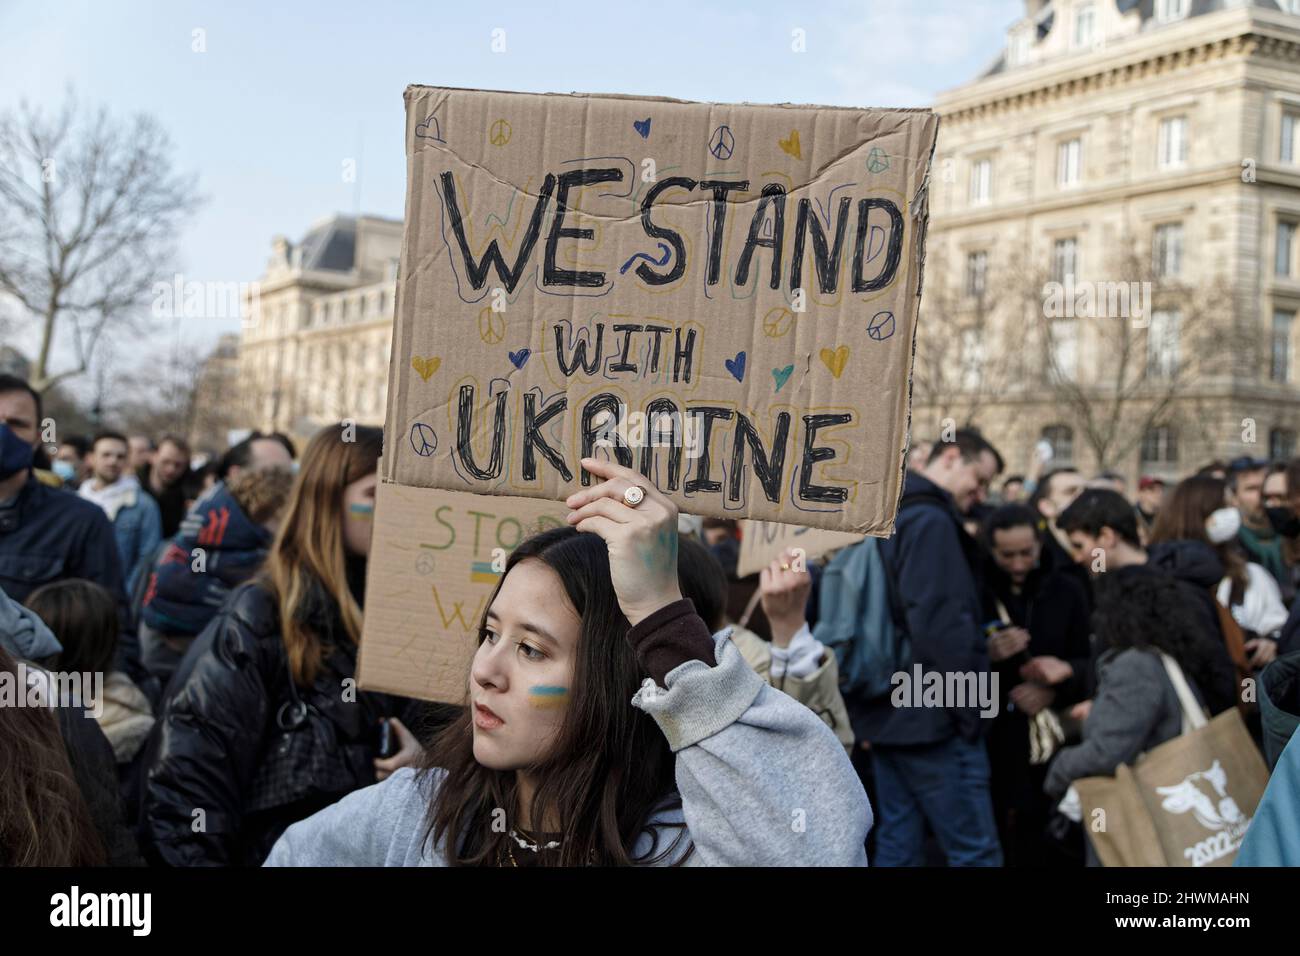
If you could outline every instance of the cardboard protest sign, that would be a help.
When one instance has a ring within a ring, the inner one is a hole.
[[[740,525],[741,539],[737,573],[740,578],[757,572],[781,555],[785,548],[800,549],[808,560],[861,541],[863,535],[837,532],[757,520],[741,520]]]
[[[560,503],[544,500],[496,498],[439,490],[405,487],[382,481],[376,490],[375,526],[368,563],[365,611],[357,680],[362,688],[457,704],[464,703],[470,663],[477,645],[478,628],[509,553],[528,536],[545,528],[563,526],[568,509]]]
[[[577,463],[593,451],[642,472],[688,513],[769,520],[882,535],[891,532],[901,487],[909,420],[909,386],[927,215],[927,186],[938,120],[930,111],[709,104],[612,96],[518,94],[412,86],[406,90],[407,202],[389,389],[384,477],[388,482],[485,494],[560,499],[594,480]]]

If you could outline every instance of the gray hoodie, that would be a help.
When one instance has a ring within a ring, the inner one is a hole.
[[[694,843],[687,865],[866,865],[864,841],[872,823],[872,812],[863,788],[834,732],[810,710],[764,682],[746,663],[725,632],[715,637],[716,666],[689,660],[667,674],[665,690],[647,679],[631,703],[655,719],[676,755],[676,777],[682,808],[653,816],[633,850],[632,856],[656,855],[677,840],[664,864],[679,860]],[[427,810],[445,771],[422,777],[409,767],[373,786],[356,791],[334,805],[290,827],[271,850],[266,866],[446,866],[444,847],[434,849],[422,840]],[[678,840],[679,831],[659,827],[685,821],[689,838]]]

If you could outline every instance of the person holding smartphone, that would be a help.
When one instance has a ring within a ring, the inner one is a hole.
[[[1001,704],[989,741],[994,810],[1007,864],[1021,866],[1045,866],[1069,861],[1045,832],[1052,805],[1042,790],[1048,762],[1066,736],[1058,713],[1085,698],[1090,654],[1088,599],[1072,576],[1041,567],[1042,544],[1037,532],[1037,517],[1027,506],[1013,504],[1000,507],[986,520],[983,538],[990,561],[985,576],[990,660],[997,674]]]

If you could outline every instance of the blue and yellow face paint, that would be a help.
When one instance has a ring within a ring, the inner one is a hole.
[[[568,689],[562,686],[552,685],[535,685],[529,688],[529,704],[535,708],[542,709],[554,709],[563,707],[567,704],[568,696]]]
[[[373,503],[367,502],[355,502],[349,505],[349,516],[355,519],[360,520],[368,521],[373,519],[374,507]]]

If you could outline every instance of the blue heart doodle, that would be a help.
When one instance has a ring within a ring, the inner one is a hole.
[[[794,365],[792,364],[781,368],[773,368],[772,372],[776,385],[776,390],[779,392],[791,375],[794,369]]]
[[[671,255],[671,249],[666,243],[656,243],[661,254],[661,260],[655,260],[649,253],[639,252],[631,256],[623,265],[618,272],[621,275],[625,274],[632,264],[639,259],[643,259],[652,264],[661,267],[667,264]]]
[[[875,314],[868,324],[867,331],[870,338],[875,341],[882,341],[894,335],[896,325],[893,313],[889,311],[883,311]]]
[[[739,382],[743,381],[747,357],[746,352],[741,350],[734,359],[726,359],[724,363],[727,369],[736,379]]]
[[[437,439],[436,435],[431,427],[421,422],[416,422],[411,429],[409,437],[412,447],[416,454],[422,457],[428,457],[433,455],[437,448]]]
[[[643,139],[648,137],[650,133],[651,122],[651,118],[632,122],[635,130]]]
[[[524,348],[514,352],[508,352],[509,359],[516,369],[521,369],[527,363],[532,351],[528,348]]]
[[[734,135],[728,126],[723,125],[716,128],[710,141],[709,151],[717,159],[725,160],[730,159],[734,151],[735,143]]]

